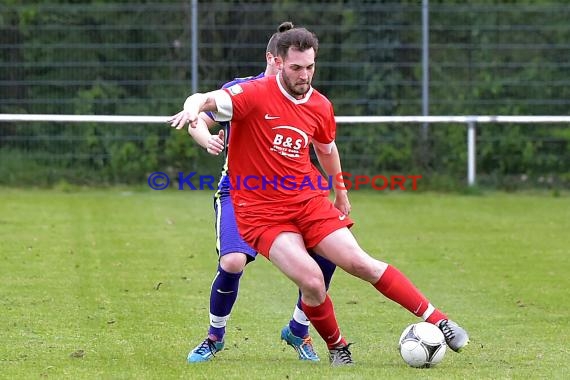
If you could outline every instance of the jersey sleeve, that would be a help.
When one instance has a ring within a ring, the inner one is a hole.
[[[248,76],[246,77],[236,78],[233,80],[224,84],[221,88],[222,89],[228,88],[236,84],[237,84],[249,81],[263,77],[263,73],[256,76]],[[222,115],[217,115],[213,112],[212,111],[208,111],[204,113],[211,119],[218,122],[223,126],[226,127],[229,125],[229,121],[227,121],[217,120],[222,117],[220,116]],[[217,119],[216,116],[219,118]],[[228,107],[227,104],[226,107]]]
[[[215,100],[217,108],[217,112],[210,112],[214,120],[218,122],[225,122],[229,121],[233,119],[233,104],[229,96],[225,90],[217,90],[209,93]]]
[[[327,101],[328,109],[323,114],[322,122],[319,127],[315,131],[313,138],[313,145],[319,148],[319,150],[326,152],[330,152],[334,143],[336,136],[336,124],[333,107],[331,103]]]
[[[253,108],[257,99],[261,98],[259,93],[257,90],[258,86],[254,83],[254,81],[236,84],[218,91],[224,93],[224,95],[216,94],[216,103],[218,108],[217,112],[213,113],[216,121],[240,120],[245,118]]]

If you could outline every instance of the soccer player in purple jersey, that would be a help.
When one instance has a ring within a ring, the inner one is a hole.
[[[232,202],[230,196],[230,189],[226,150],[226,159],[214,198],[214,206],[216,217],[217,250],[219,257],[218,269],[211,287],[210,302],[210,324],[207,337],[189,353],[188,358],[189,363],[206,361],[212,359],[217,352],[223,349],[226,324],[238,294],[239,282],[246,265],[255,259],[257,252],[242,240],[237,228]],[[296,350],[300,360],[318,361],[319,357],[314,350],[309,332],[309,320],[301,308],[300,293],[290,321],[281,331],[281,339]],[[221,153],[229,140],[230,126],[229,122],[221,123],[224,128],[220,130],[219,134],[211,134],[208,129],[217,124],[211,115],[200,114],[204,123],[195,128],[189,128],[189,132],[196,142],[207,150],[210,154],[217,155]],[[274,33],[268,43],[266,51],[266,70],[258,75],[242,78],[238,78],[224,85],[223,89],[235,84],[277,74],[279,67],[275,60],[277,35],[282,32],[293,28],[293,23],[285,22],[278,27],[278,32]],[[336,266],[331,262],[321,256],[315,255],[315,259],[322,271],[327,290]]]

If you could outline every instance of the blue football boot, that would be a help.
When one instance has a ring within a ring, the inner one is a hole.
[[[281,334],[281,340],[283,340],[289,345],[295,349],[299,356],[299,360],[310,361],[318,361],[320,360],[313,347],[312,340],[310,336],[303,338],[295,336],[291,331],[288,325],[282,329]]]
[[[224,342],[214,341],[207,337],[207,338],[189,353],[187,359],[189,363],[204,362],[209,360],[213,358],[217,352],[221,351],[224,347]]]

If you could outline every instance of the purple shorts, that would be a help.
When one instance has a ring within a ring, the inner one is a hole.
[[[248,262],[253,261],[258,253],[244,241],[238,231],[233,205],[229,194],[220,194],[216,193],[214,197],[214,207],[216,219],[216,249],[220,257],[229,253],[238,252],[246,255]]]

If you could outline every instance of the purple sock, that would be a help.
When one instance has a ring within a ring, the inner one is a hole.
[[[291,331],[293,335],[303,338],[309,334],[309,326],[298,322],[293,318],[290,319],[289,326]],[[301,300],[301,293],[299,290],[299,295],[297,303],[297,308],[302,311]]]
[[[208,331],[209,335],[215,335],[218,341],[222,341],[224,337],[226,322],[230,314],[234,304],[237,298],[240,278],[243,272],[235,273],[225,272],[218,264],[218,272],[212,284],[210,299],[210,326]]]
[[[324,281],[327,292],[328,291],[332,277],[336,268],[336,265],[327,259],[319,255],[313,254],[312,256],[315,260],[323,273]]]

